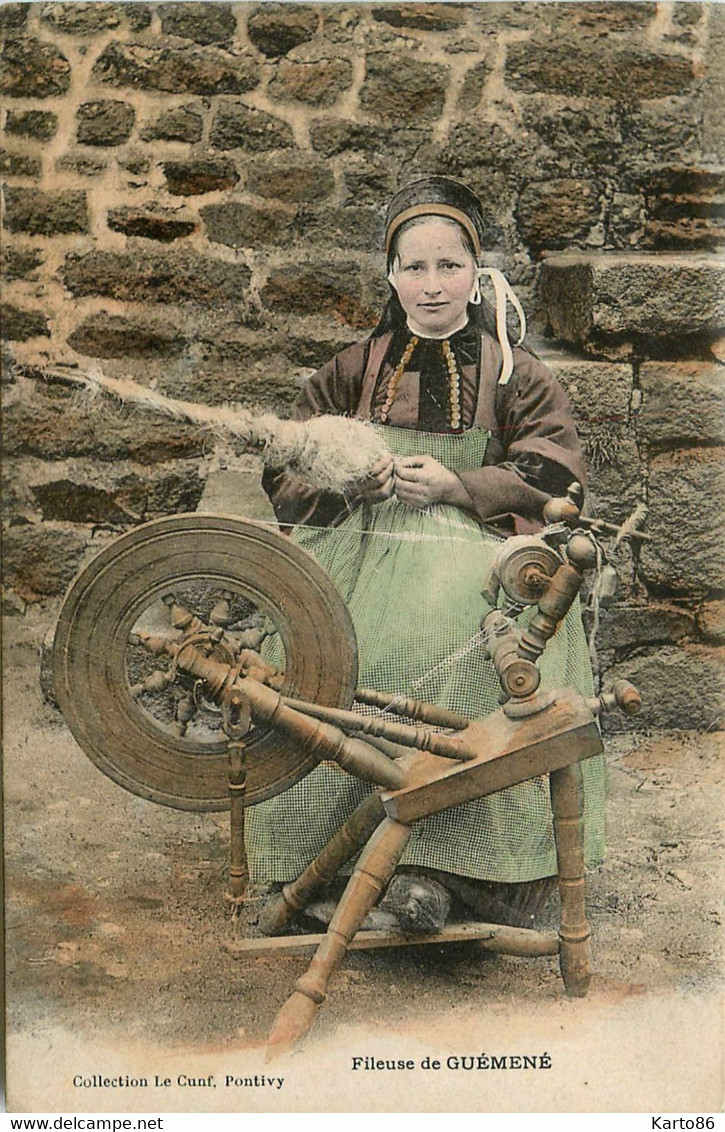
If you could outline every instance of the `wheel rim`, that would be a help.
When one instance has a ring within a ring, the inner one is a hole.
[[[347,708],[352,704],[357,674],[357,654],[354,631],[348,611],[329,577],[309,554],[287,538],[266,526],[229,516],[191,514],[154,521],[133,529],[101,552],[75,580],[61,610],[54,643],[54,676],[57,699],[72,733],[90,759],[113,780],[139,796],[179,809],[204,811],[228,808],[228,764],[224,741],[210,742],[171,735],[132,697],[127,668],[129,637],[143,613],[174,589],[202,582],[240,594],[274,622],[283,644],[287,662],[283,693],[316,703]],[[268,729],[255,729],[246,742],[248,806],[269,798],[299,781],[316,763],[279,739]]]

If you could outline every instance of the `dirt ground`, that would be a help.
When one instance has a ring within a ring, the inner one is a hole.
[[[226,815],[197,815],[173,811],[130,795],[101,774],[76,745],[59,714],[41,697],[38,679],[39,646],[57,610],[49,605],[6,620],[4,639],[4,763],[9,1082],[9,1107],[15,1111],[213,1111],[466,1111],[647,1111],[668,1107],[690,1112],[717,1111],[722,1103],[721,1014],[722,773],[719,734],[630,734],[609,741],[608,860],[590,876],[588,904],[594,934],[595,978],[587,1000],[566,1000],[554,959],[521,959],[483,954],[470,944],[355,953],[338,974],[306,1052],[288,1061],[285,1086],[225,1085],[222,1070],[267,1073],[260,1042],[307,961],[300,957],[234,960],[222,948],[233,932],[225,902]],[[450,1053],[545,1052],[555,1061],[549,1074],[474,1074],[449,1069],[446,1079],[420,1070],[419,1060],[430,1049]],[[71,1086],[75,1072],[151,1074],[170,1067],[171,1088],[112,1090]],[[367,1055],[412,1057],[417,1065],[405,1080],[388,1071],[382,1078],[350,1070],[349,1050]],[[182,1066],[218,1074],[213,1086],[178,1085]],[[244,929],[253,932],[255,902],[251,902]]]

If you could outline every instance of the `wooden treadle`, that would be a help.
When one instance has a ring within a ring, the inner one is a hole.
[[[512,955],[531,956],[557,955],[559,951],[559,938],[555,932],[541,932],[530,929],[485,923],[468,922],[447,925],[437,934],[412,935],[386,930],[359,931],[348,947],[352,950],[475,941],[485,950]],[[230,940],[222,946],[233,957],[263,956],[286,954],[306,954],[314,951],[325,938],[325,933]]]

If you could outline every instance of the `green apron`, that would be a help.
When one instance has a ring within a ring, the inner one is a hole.
[[[371,507],[359,507],[336,528],[297,527],[292,537],[315,556],[339,588],[349,608],[359,642],[359,685],[439,704],[471,718],[482,717],[499,708],[500,684],[490,661],[484,655],[478,629],[488,607],[480,593],[501,539],[468,513],[440,503],[419,511],[392,498]],[[489,797],[445,810],[416,824],[400,864],[423,866],[488,881],[521,882],[555,874],[557,867],[547,778],[536,778]],[[254,882],[290,881],[311,861],[371,788],[326,762],[289,790],[249,810],[246,825],[250,870]],[[482,466],[489,433],[477,427],[456,435],[434,434],[377,425],[396,456],[430,455],[454,472]],[[577,604],[561,624],[539,662],[544,687],[574,686],[582,695],[594,692],[588,652]],[[586,861],[591,864],[602,859],[604,844],[604,759],[600,756],[583,763]],[[517,621],[524,626],[536,609],[530,606]]]

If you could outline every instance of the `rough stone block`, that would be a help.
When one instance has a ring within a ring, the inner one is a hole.
[[[205,341],[201,350],[196,343],[193,348],[194,370],[177,367],[170,380],[167,372],[163,375],[164,385],[170,396],[198,399],[202,389],[205,402],[216,405],[234,402],[259,411],[273,411],[289,417],[289,407],[299,391],[301,380],[296,381],[292,368],[284,355],[269,348],[262,359],[253,360],[257,349],[245,350],[242,344],[220,342],[218,350]],[[206,433],[206,454],[210,455],[215,447],[215,440]],[[209,361],[201,362],[196,359],[202,354]],[[229,360],[222,360],[222,355],[228,355]]]
[[[311,314],[326,314],[353,326],[368,326],[374,317],[371,311],[361,307],[358,266],[353,263],[331,263],[326,259],[317,264],[301,267],[297,265],[293,273],[286,268],[278,268],[271,271],[262,291],[263,302],[271,308],[300,315]]]
[[[0,591],[0,617],[23,617],[27,610],[27,604],[20,595],[9,589],[2,587]],[[42,656],[39,673],[39,681],[44,697],[55,707],[59,706],[54,700],[52,686],[47,687],[47,679],[52,673],[47,663],[44,665]]]
[[[44,98],[63,94],[69,89],[71,68],[67,59],[57,47],[33,38],[20,37],[6,42],[3,52],[0,76],[0,91],[7,96],[26,98]]]
[[[143,3],[110,3],[73,2],[69,3],[49,3],[41,6],[40,15],[41,20],[61,33],[80,36],[84,36],[115,29],[125,25],[132,30],[141,30],[149,26],[151,19],[151,12],[149,6]]]
[[[199,457],[208,449],[208,438],[195,429],[170,420],[115,411],[107,405],[96,407],[92,413],[77,404],[73,393],[56,386],[43,391],[32,390],[33,382],[20,378],[18,396],[6,401],[3,417],[3,437],[4,451],[7,457],[30,456],[51,460],[88,456],[101,461],[128,459],[147,465],[184,457]]]
[[[321,40],[324,36],[324,42],[335,45],[341,45],[347,50],[356,29],[367,22],[367,12],[356,3],[347,5],[341,4],[320,5],[321,23],[320,21]],[[312,44],[310,48],[314,49],[318,45]]]
[[[678,199],[691,200],[698,200],[702,202],[702,210],[706,211],[708,202],[721,203],[721,199],[725,193],[725,176],[720,169],[704,166],[692,166],[672,165],[649,170],[642,180],[642,187],[652,207],[660,200],[666,205],[677,203]]]
[[[600,218],[599,188],[590,181],[572,178],[555,179],[529,183],[520,194],[515,215],[517,226],[524,242],[536,253],[545,249],[560,249],[570,244],[584,241]]]
[[[642,709],[636,716],[628,718],[615,710],[604,717],[605,730],[609,732],[650,729],[679,729],[714,730],[723,727],[723,666],[725,650],[691,644],[683,647],[666,647],[638,656],[629,658],[607,671],[604,683],[606,688],[616,679],[627,678],[636,686],[642,697]]]
[[[533,95],[522,106],[523,123],[527,131],[533,131],[547,148],[546,157],[562,175],[569,171],[580,174],[586,170],[595,171],[610,163],[613,150],[621,146],[623,140],[617,106],[607,101],[591,100],[583,103],[575,99],[552,108],[550,97]]]
[[[614,34],[628,34],[647,27],[654,17],[655,11],[645,4],[623,0],[615,5],[603,4],[596,0],[583,0],[575,5],[567,2],[552,4],[552,14],[546,8],[542,14],[544,22],[558,33],[571,34],[582,33],[588,36],[608,37]]]
[[[250,55],[223,50],[212,46],[192,46],[174,47],[119,43],[111,43],[103,51],[93,68],[93,79],[118,87],[144,88],[182,94],[186,93],[215,95],[244,93],[257,85],[260,77],[258,65]]]
[[[44,522],[136,524],[162,515],[195,510],[205,486],[197,462],[192,465],[147,469],[127,464],[100,467],[91,460],[66,461],[59,467],[49,465],[38,475],[29,477],[29,488]]]
[[[725,225],[720,218],[716,220],[701,217],[681,216],[675,219],[667,220],[653,218],[647,221],[642,246],[666,250],[690,249],[696,251],[714,249],[722,246],[725,241]]]
[[[620,523],[626,520],[643,499],[645,467],[640,457],[637,444],[631,431],[623,426],[601,429],[591,426],[579,428],[589,473],[589,484],[587,494],[587,502],[591,514],[609,521]]]
[[[150,172],[151,168],[151,160],[144,154],[140,153],[118,154],[120,155],[116,158],[119,169],[127,171],[134,177],[140,177]],[[130,187],[139,187],[137,183]]]
[[[171,251],[167,254],[123,254],[98,251],[82,255],[69,255],[61,272],[66,287],[75,295],[100,295],[131,302],[192,303],[212,307],[221,302],[239,302],[249,282],[251,272],[245,265],[227,263],[184,251]]]
[[[549,344],[535,342],[536,352],[562,386],[570,402],[578,426],[610,424],[623,427],[628,421],[630,399],[633,386],[633,371],[630,365],[590,360],[553,350]]]
[[[395,189],[394,174],[388,163],[381,163],[362,158],[348,162],[344,175],[345,192],[343,202],[347,206],[362,206],[367,205],[380,207],[380,203],[390,198]]]
[[[712,600],[704,603],[698,611],[696,617],[698,630],[707,641],[725,642],[725,600]]]
[[[180,219],[173,213],[165,213],[158,210],[127,207],[110,210],[107,215],[108,227],[115,231],[119,231],[130,237],[141,237],[164,243],[169,243],[192,234],[198,227],[197,222],[191,219]]]
[[[238,373],[242,370],[279,352],[280,345],[285,339],[285,334],[279,335],[270,329],[261,336],[258,327],[240,324],[233,313],[228,317],[206,319],[203,325],[197,326],[194,336],[193,349],[194,361],[208,373],[216,372],[223,383],[236,368],[237,395],[239,391]],[[194,396],[195,373],[183,373],[178,367],[170,382],[165,380],[164,389],[170,391],[173,386],[174,396]],[[230,398],[229,390],[221,394],[208,388],[205,392],[207,402],[216,404]]]
[[[344,349],[360,339],[360,335],[357,331],[333,324],[326,318],[320,318],[319,323],[319,330],[316,325],[305,331],[293,330],[289,332],[286,342],[287,353],[292,363],[297,367],[316,370]]]
[[[308,202],[317,201],[330,196],[334,188],[334,174],[326,163],[316,161],[268,160],[258,160],[249,166],[247,173],[247,186],[250,191],[267,198],[273,198],[286,203]]]
[[[56,169],[61,172],[70,171],[85,177],[93,177],[103,172],[107,167],[107,161],[100,155],[79,151],[75,151],[64,154],[56,160]]]
[[[654,541],[643,546],[640,561],[641,575],[654,591],[703,597],[710,591],[725,588],[725,543],[722,537],[723,508],[722,501],[725,496],[725,469],[722,448],[688,448],[660,454],[651,460],[649,472],[649,515],[648,530]]]
[[[128,140],[133,129],[135,114],[133,107],[126,103],[115,100],[100,100],[82,104],[76,113],[77,123],[77,141],[83,144],[97,146],[117,146]]]
[[[43,141],[49,140],[56,135],[58,127],[58,118],[54,112],[38,110],[22,111],[15,111],[9,108],[6,118],[6,130],[8,134],[28,137]]]
[[[653,18],[654,10],[647,4],[623,0],[614,4],[603,4],[598,1],[579,0],[574,4],[567,2],[552,2],[534,7],[526,0],[493,1],[489,3],[471,5],[471,25],[484,32],[500,35],[501,31],[511,28],[545,36],[571,39],[582,37],[591,42],[595,38],[621,35],[645,28]]]
[[[199,211],[205,225],[208,237],[211,241],[224,244],[231,247],[254,247],[261,244],[274,244],[289,242],[291,216],[280,208],[263,208],[237,201],[223,203],[206,206]]]
[[[249,15],[247,27],[251,42],[266,56],[274,58],[286,54],[295,47],[312,39],[316,33],[319,25],[319,13],[315,6],[308,5],[264,3]]]
[[[166,320],[162,323],[143,319],[101,313],[88,316],[71,334],[66,341],[78,353],[95,357],[110,358],[120,357],[165,358],[177,356],[184,352],[185,341],[181,332]]]
[[[558,95],[573,95],[579,98],[616,98],[622,102],[661,98],[686,91],[693,85],[696,77],[693,61],[680,55],[660,53],[633,47],[620,46],[617,41],[608,49],[601,41],[593,46],[578,44],[576,50],[572,50],[572,43],[563,39],[557,42],[529,41],[509,44],[507,51],[505,81],[512,90],[533,93],[549,92]]]
[[[361,123],[335,118],[323,118],[312,121],[310,128],[310,137],[313,148],[329,158],[340,153],[360,150],[376,156],[381,149],[387,150],[389,143],[389,131],[376,125]]]
[[[293,225],[294,233],[304,240],[319,244],[325,244],[337,248],[352,248],[368,251],[384,248],[384,223],[381,215],[370,208],[350,207],[340,209],[334,208],[318,210],[308,206],[301,206]]]
[[[41,174],[41,162],[38,158],[24,154],[15,153],[2,148],[0,152],[0,174],[8,176],[37,177]]]
[[[701,142],[703,151],[717,161],[725,161],[725,123],[722,112],[722,107],[725,103],[725,70],[722,65],[723,56],[725,52],[725,11],[718,5],[707,5],[708,31],[705,47],[703,63],[707,78],[703,84],[701,96]]]
[[[190,39],[205,45],[229,40],[236,34],[236,18],[231,5],[222,3],[175,3],[159,5],[163,33]]]
[[[360,95],[361,106],[368,112],[388,122],[405,123],[435,120],[441,115],[450,72],[448,68],[406,55],[373,52],[367,56],[365,80]]]
[[[15,385],[17,374],[15,357],[14,352],[10,346],[0,341],[0,387],[12,387]]]
[[[281,61],[269,88],[270,98],[281,101],[296,101],[318,107],[331,106],[341,94],[350,87],[353,75],[351,63],[346,59],[325,59],[310,62],[285,59]]]
[[[2,325],[0,329],[0,334],[4,340],[15,341],[25,341],[32,338],[41,336],[50,337],[47,318],[43,311],[23,309],[6,302],[3,306]]]
[[[704,10],[704,5],[698,2],[694,2],[686,5],[678,5],[673,12],[672,16],[674,24],[679,28],[688,29],[701,22]]]
[[[4,35],[17,35],[25,26],[31,5],[27,3],[18,3],[12,2],[0,5],[0,32]]]
[[[213,472],[208,476],[198,508],[204,512],[234,513],[250,519],[262,521],[274,521],[274,512],[268,498],[261,485],[263,466],[260,457],[248,455],[235,459],[233,467],[221,469]]]
[[[37,276],[36,270],[44,261],[43,251],[39,248],[16,247],[3,245],[0,249],[0,254],[2,278],[8,282],[21,279],[36,280]]]
[[[643,242],[648,246],[665,249],[718,247],[725,243],[725,178],[720,170],[701,167],[675,167],[663,167],[647,175],[642,186],[646,203],[647,217]]]
[[[503,182],[508,195],[518,185],[541,178],[540,146],[523,132],[516,141],[496,122],[478,121],[474,118],[452,125],[447,144],[441,148],[436,167],[448,175],[460,176],[480,195],[488,186],[492,173],[505,178]],[[483,205],[489,203],[484,196]]]
[[[14,588],[26,602],[32,603],[49,596],[62,594],[73,578],[88,544],[88,533],[76,529],[37,524],[10,528],[3,536],[4,579],[6,584]]]
[[[717,337],[725,325],[725,263],[716,257],[675,255],[603,255],[566,254],[549,257],[543,262],[540,275],[540,295],[553,336],[595,353],[598,348],[624,343]]]
[[[693,121],[698,120],[701,112],[699,95],[694,92],[686,95],[673,95],[667,98],[647,100],[640,103],[625,104],[618,108],[622,141],[617,153],[618,163],[622,171],[620,186],[624,189],[635,187],[654,165],[695,163],[700,160],[697,137],[692,128]]]
[[[194,104],[170,109],[164,112],[152,123],[145,127],[141,134],[142,139],[147,141],[160,140],[167,140],[194,143],[201,139],[203,128],[203,117]]]
[[[294,137],[292,129],[289,124],[271,114],[250,108],[241,103],[226,104],[222,103],[215,116],[210,133],[210,145],[216,149],[227,150],[239,148],[251,152],[261,152],[273,149],[288,148],[294,145]]]
[[[658,362],[645,362],[640,368],[639,385],[644,397],[638,419],[639,433],[652,445],[680,446],[686,444],[724,443],[725,439],[725,367],[711,363],[693,361],[676,363]]]
[[[386,5],[372,8],[372,15],[374,20],[399,28],[414,28],[434,32],[441,32],[458,29],[466,23],[466,6],[453,3],[400,3],[395,5]]]
[[[175,195],[192,196],[232,188],[239,182],[239,175],[232,161],[226,160],[193,160],[180,162],[164,162],[163,167],[169,192]]]
[[[614,193],[612,195],[606,220],[606,246],[619,250],[630,250],[641,245],[644,236],[645,206],[644,196],[636,193]]]
[[[673,605],[661,603],[651,603],[647,605],[618,604],[600,613],[600,622],[596,646],[601,650],[613,650],[619,653],[656,645],[676,643],[695,634],[695,619],[693,613]]]
[[[5,186],[3,192],[6,208],[4,226],[7,230],[45,236],[76,232],[84,232],[89,229],[85,192],[71,190],[55,193],[45,193],[36,189]]]

